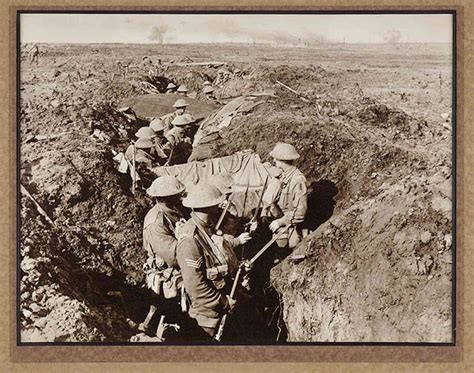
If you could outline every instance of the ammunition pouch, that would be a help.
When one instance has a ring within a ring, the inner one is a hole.
[[[268,210],[269,216],[274,219],[278,219],[282,217],[283,217],[284,214],[282,210],[279,205],[275,202],[272,202],[269,207]]]
[[[222,265],[218,266],[209,268],[206,269],[206,276],[209,280],[214,281],[222,279],[229,274],[228,269],[228,265]]]
[[[265,207],[262,213],[262,218],[266,218],[262,220],[268,220],[272,221],[281,218],[284,214],[282,210],[279,205],[276,202],[272,202],[272,203]]]
[[[147,287],[158,295],[163,295],[165,299],[171,299],[177,297],[179,292],[179,288],[182,282],[182,277],[180,272],[174,268],[168,267],[161,257],[156,256],[153,258],[149,258],[143,267],[146,278]]]

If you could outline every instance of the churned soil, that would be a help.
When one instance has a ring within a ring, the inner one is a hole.
[[[450,342],[452,313],[452,187],[451,58],[449,49],[441,46],[408,46],[402,50],[385,46],[354,46],[323,45],[313,48],[256,47],[249,45],[193,46],[107,45],[42,45],[39,66],[21,61],[20,154],[20,181],[49,217],[50,222],[23,192],[20,202],[19,289],[19,315],[22,341],[127,341],[134,333],[125,320],[143,321],[148,305],[142,269],[145,258],[141,238],[142,219],[152,204],[140,188],[133,196],[128,178],[115,170],[114,152],[124,151],[144,118],[134,121],[117,110],[125,102],[135,102],[146,93],[138,81],[148,81],[161,93],[165,82],[184,83],[197,92],[205,79],[217,77],[217,68],[174,66],[159,68],[159,78],[151,79],[139,68],[142,54],[166,62],[187,56],[196,61],[227,61],[230,69],[239,68],[243,73],[219,86],[215,93],[220,99],[269,90],[275,93],[246,115],[238,115],[210,147],[212,156],[224,156],[250,147],[265,160],[277,140],[293,143],[301,155],[297,163],[310,185],[308,220],[306,226],[311,232],[294,251],[295,260],[288,258],[272,269],[270,281],[281,298],[281,316],[285,322],[289,341],[383,341]],[[125,80],[117,71],[117,59],[136,66]],[[283,87],[280,82],[299,92],[300,96]]]

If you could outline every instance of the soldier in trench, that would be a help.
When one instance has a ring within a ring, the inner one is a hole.
[[[299,226],[304,220],[307,209],[307,201],[306,178],[295,166],[295,162],[300,156],[296,150],[291,144],[283,143],[277,143],[270,154],[274,161],[275,169],[279,172],[275,182],[269,185],[263,197],[264,204],[260,218],[263,223],[256,233],[259,243],[253,250],[257,249],[264,242],[278,235],[276,242],[265,254],[260,257],[253,269],[246,260],[247,268],[250,272],[250,288],[256,303],[256,308],[272,331],[280,338],[284,337],[284,324],[276,312],[281,307],[279,296],[270,284],[270,271],[273,266],[289,255],[301,239]],[[268,223],[268,230],[264,229]],[[251,257],[252,253],[247,256]]]
[[[214,88],[211,86],[205,86],[203,89],[204,99],[211,102],[215,104],[220,104],[220,101],[215,97],[214,92]]]
[[[188,103],[183,99],[179,99],[172,105],[175,109],[174,111],[165,115],[160,118],[164,123],[166,127],[165,126],[164,132],[165,134],[173,128],[172,122],[175,117],[185,114],[186,109],[188,105]]]
[[[139,184],[143,187],[146,187],[154,178],[151,168],[155,165],[157,161],[154,154],[152,154],[153,142],[151,138],[143,137],[139,137],[137,141],[131,144],[126,150],[124,154],[124,158],[128,164],[133,183]]]
[[[154,150],[158,159],[158,163],[161,165],[166,165],[169,163],[172,145],[168,141],[164,133],[166,126],[164,122],[159,118],[155,118],[150,122],[149,127],[153,130],[154,134],[153,138]]]
[[[177,87],[174,83],[170,82],[170,84],[169,82],[166,88],[166,94],[168,94],[175,93],[177,88]]]
[[[169,160],[168,164],[170,165],[186,163],[192,152],[192,140],[190,135],[191,129],[191,125],[195,122],[193,118],[190,114],[184,114],[175,117],[172,122],[173,128],[165,135],[171,148]]]
[[[182,312],[179,308],[182,280],[176,257],[177,240],[175,232],[179,225],[184,223],[189,216],[181,202],[181,198],[185,189],[184,185],[172,176],[163,176],[155,179],[146,192],[155,201],[155,205],[145,216],[143,227],[143,246],[148,258],[144,266],[147,286],[154,294],[154,301],[144,322],[140,324],[139,329],[150,334],[150,326],[152,319],[156,312],[176,318]]]
[[[179,95],[184,96],[186,97],[188,94],[189,90],[186,85],[183,84],[178,87],[177,92]]]
[[[280,253],[284,256],[292,251],[301,240],[301,233],[299,225],[304,221],[307,209],[307,182],[305,177],[300,170],[296,169],[295,162],[300,156],[293,145],[281,142],[278,142],[269,154],[273,158],[275,167],[281,171],[278,180],[277,187],[272,190],[269,188],[269,202],[262,212],[263,216],[271,220],[269,228],[275,235],[279,234],[282,230],[286,230],[276,241]]]
[[[191,218],[175,233],[178,239],[177,252],[177,261],[180,267],[186,293],[190,300],[189,315],[196,323],[200,332],[194,338],[205,340],[210,340],[215,335],[218,324],[223,315],[231,311],[234,307],[236,301],[229,296],[232,279],[237,270],[238,261],[233,248],[249,241],[252,237],[247,233],[242,233],[236,238],[229,236],[220,236],[216,234],[215,227],[219,213],[218,205],[225,200],[225,195],[214,185],[201,183],[189,190],[187,197],[183,199],[183,205],[191,209]]]

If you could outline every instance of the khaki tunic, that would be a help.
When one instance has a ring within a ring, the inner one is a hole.
[[[278,235],[285,226],[289,226],[287,232],[282,234],[277,242],[281,242],[281,246],[288,244],[290,248],[295,247],[300,240],[299,234],[296,228],[298,224],[304,221],[307,209],[307,189],[305,176],[295,167],[291,167],[286,172],[282,172],[278,179],[276,184],[269,182],[268,194],[270,198],[270,202],[276,202],[282,211],[284,215],[277,220],[281,228],[276,231],[274,235]],[[268,210],[262,212],[262,215],[268,215]]]
[[[149,256],[152,257],[157,256],[164,260],[169,267],[177,267],[176,254],[177,240],[174,233],[177,222],[183,217],[181,213],[175,210],[170,209],[161,203],[157,203],[145,216],[143,230],[143,245]]]
[[[165,115],[160,118],[164,123],[166,126],[164,130],[164,132],[165,134],[173,128],[173,126],[171,123],[176,116],[178,115],[176,111],[175,112],[169,113]]]
[[[280,179],[281,183],[280,192],[277,200],[276,201],[284,214],[282,218],[278,219],[281,225],[296,225],[304,221],[307,209],[307,195],[306,178],[296,167],[292,167],[281,175]]]
[[[171,149],[170,152],[172,152],[171,157],[169,164],[171,165],[176,164],[181,164],[186,163],[192,152],[192,142],[191,138],[186,135],[182,130],[177,128],[173,128],[166,134],[166,138]]]
[[[223,256],[216,255],[214,251],[203,236],[198,227],[195,218],[191,218],[180,230],[180,237],[177,248],[177,260],[180,267],[185,289],[191,301],[189,315],[197,321],[200,326],[207,328],[215,328],[223,314],[227,312],[229,305],[225,294],[231,281],[232,274],[236,268],[232,268],[232,262],[238,263],[232,249],[237,243],[238,239],[225,239],[225,251],[223,248]],[[211,238],[213,232],[210,226],[201,225]]]

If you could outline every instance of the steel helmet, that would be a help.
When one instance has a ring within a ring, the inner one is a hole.
[[[277,160],[285,161],[298,159],[300,156],[299,154],[296,150],[293,145],[286,143],[278,142],[270,153],[270,156]]]
[[[151,185],[146,191],[149,196],[156,197],[166,197],[171,196],[182,193],[185,189],[184,185],[175,177],[170,175],[167,175],[156,178]]]
[[[180,108],[185,107],[189,105],[184,99],[178,99],[173,105],[173,107],[178,108]]]
[[[147,126],[145,127],[141,127],[135,134],[136,137],[141,138],[150,139],[156,136],[156,135],[153,129]]]
[[[205,86],[203,90],[204,93],[210,93],[214,91],[214,89],[210,86]]]
[[[206,80],[205,82],[204,80],[203,86],[209,86],[213,84],[209,81],[207,80]]]
[[[163,131],[166,127],[165,123],[159,118],[155,118],[150,122],[149,127],[155,132]]]
[[[182,86],[181,84],[177,90],[179,92],[188,92],[188,87],[187,89],[186,85],[183,84]]]
[[[135,143],[135,147],[138,149],[149,149],[153,147],[153,145],[154,145],[152,140],[148,138],[139,138]]]
[[[171,89],[176,88],[176,85],[174,83],[170,82],[167,86],[166,89]]]
[[[179,115],[174,118],[171,123],[172,124],[176,126],[184,126],[192,123],[195,121],[192,115],[190,114],[182,114],[184,115]]]
[[[183,200],[183,206],[190,208],[203,208],[210,207],[218,205],[225,200],[225,195],[216,186],[201,182],[195,186],[190,189],[187,196]]]

